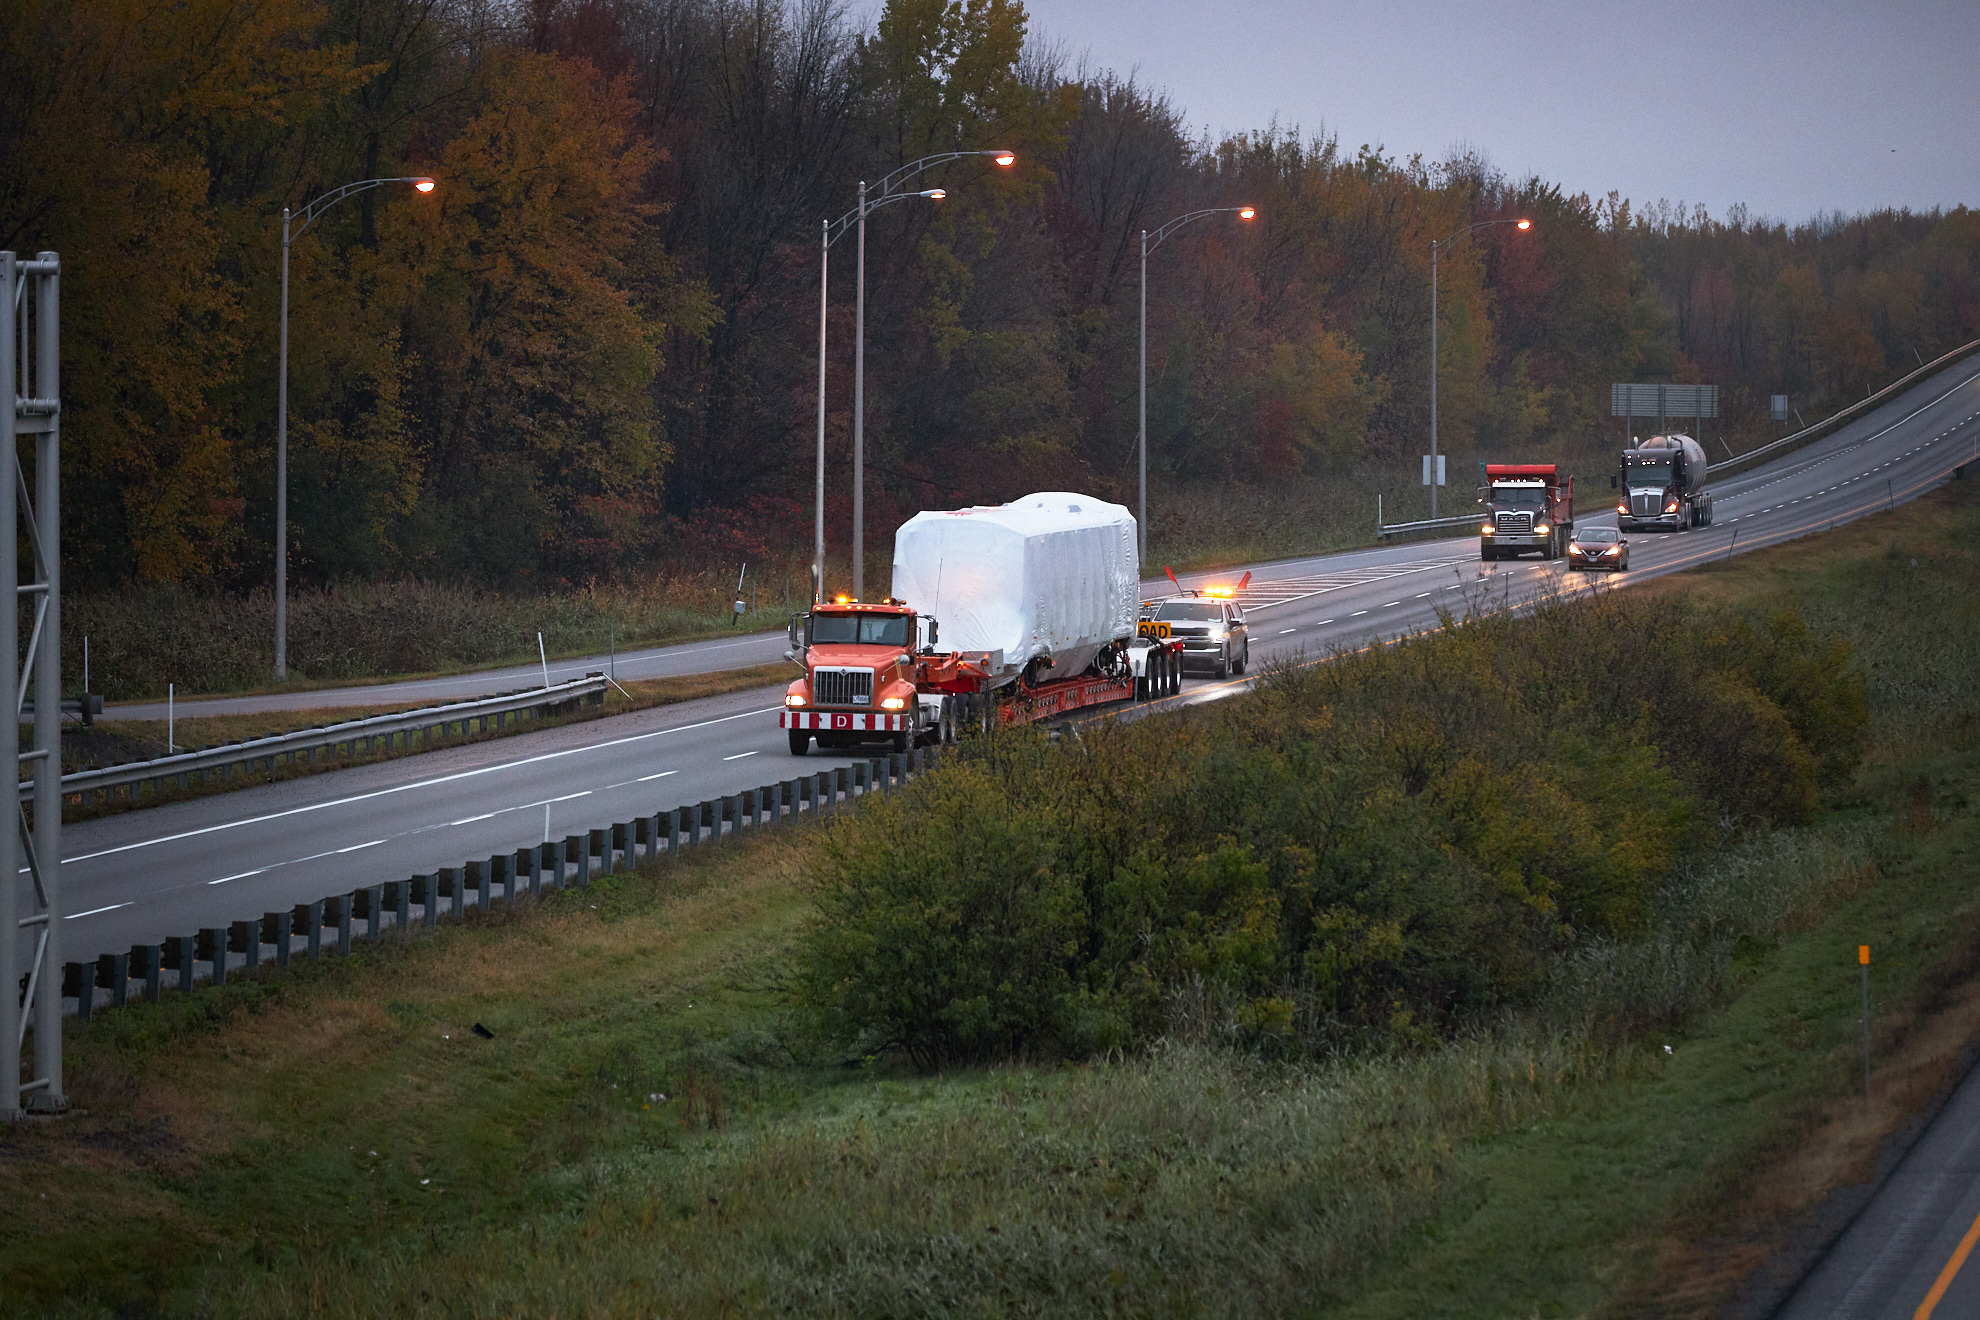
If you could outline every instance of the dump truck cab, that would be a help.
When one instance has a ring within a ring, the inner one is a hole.
[[[1560,476],[1554,464],[1488,464],[1485,469],[1487,484],[1479,493],[1486,512],[1480,531],[1480,554],[1483,561],[1516,556],[1537,549],[1543,559],[1559,559],[1573,533],[1572,475]]]

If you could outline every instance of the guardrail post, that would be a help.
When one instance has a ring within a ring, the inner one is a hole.
[[[112,992],[111,1006],[120,1008],[125,1006],[127,995],[129,953],[101,954],[95,964],[95,976],[97,984],[107,986]]]
[[[162,957],[160,946],[133,946],[128,954],[132,976],[143,981],[144,987],[142,994],[145,1002],[156,1002],[160,991]]]
[[[376,944],[380,942],[383,928],[385,886],[381,884],[368,887],[363,891],[363,904],[365,908],[366,923],[366,943]]]
[[[352,925],[355,903],[355,894],[348,893],[328,900],[335,904],[337,931],[337,952],[339,957],[348,957],[351,949]]]
[[[212,983],[217,986],[225,984],[228,959],[228,932],[223,928],[203,928],[198,935],[200,960],[208,962],[212,968]]]
[[[605,859],[607,873],[615,872],[623,866],[628,869],[631,861],[631,826],[627,823],[614,823],[608,828]]]
[[[493,856],[488,861],[488,869],[491,879],[491,884],[499,885],[502,900],[505,906],[513,906],[514,897],[513,856],[507,853]]]
[[[407,934],[411,923],[411,879],[394,882],[388,887],[391,891],[391,900],[395,915],[394,926],[395,931],[401,938]]]
[[[573,885],[577,887],[589,887],[591,872],[588,841],[583,835],[570,835],[563,841],[566,860],[575,863],[572,878]]]
[[[64,964],[62,989],[64,996],[73,995],[77,1000],[77,1016],[80,1021],[89,1022],[93,1012],[96,968],[96,963],[69,962]]]
[[[487,867],[484,861],[472,860],[465,863],[465,880],[463,887],[462,901],[466,898],[465,890],[472,890],[474,897],[474,905],[477,910],[485,914],[489,904]],[[462,904],[457,901],[457,908]]]
[[[321,935],[323,926],[324,904],[321,899],[310,903],[296,905],[293,910],[293,920],[302,927],[302,932],[306,937],[306,956],[314,960],[321,956]]]
[[[519,848],[512,854],[512,896],[519,893],[526,893],[532,898],[538,897],[540,893],[537,862],[540,855],[535,848]]]
[[[162,950],[162,966],[164,970],[178,972],[178,989],[183,993],[192,990],[195,956],[196,936],[176,936],[167,938]]]
[[[274,945],[276,965],[285,969],[291,961],[291,937],[293,912],[266,912],[260,919],[260,942]]]
[[[588,870],[588,876],[602,877],[611,873],[611,831],[609,827],[592,829],[585,832],[585,845],[588,855],[587,861],[589,867],[591,858],[597,858],[595,867]]]
[[[437,878],[429,873],[410,877],[409,886],[413,901],[421,905],[420,925],[430,928],[437,923]]]
[[[242,970],[248,974],[257,970],[259,961],[259,923],[254,921],[235,921],[230,923],[228,929],[227,948],[229,952],[238,952],[244,955]]]

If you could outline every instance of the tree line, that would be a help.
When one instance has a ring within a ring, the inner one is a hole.
[[[911,511],[1066,485],[1126,499],[1133,491],[1141,234],[1193,209],[1254,205],[1253,221],[1214,214],[1175,232],[1148,261],[1150,477],[1159,484],[1312,481],[1412,465],[1429,432],[1430,245],[1478,221],[1531,217],[1531,232],[1494,224],[1449,247],[1438,266],[1440,441],[1459,460],[1609,447],[1606,384],[1619,380],[1712,380],[1726,387],[1727,429],[1764,432],[1768,393],[1820,411],[1980,333],[1980,219],[1967,211],[1820,217],[1804,225],[1569,194],[1539,178],[1509,179],[1473,152],[1432,163],[1277,126],[1219,141],[1191,135],[1180,106],[1132,77],[1077,67],[1031,37],[1020,0],[890,0],[869,26],[832,0],[141,0],[16,0],[0,37],[0,247],[64,256],[65,571],[84,590],[146,581],[247,588],[272,577],[282,214],[360,179],[432,175],[431,195],[388,184],[328,207],[289,249],[290,559],[298,581],[461,576],[497,586],[596,578],[672,563],[805,553],[815,458],[820,223],[852,208],[859,184],[932,154],[1009,148],[1012,169],[967,156],[917,177],[947,197],[887,206],[866,227],[866,415],[870,545]],[[843,542],[850,501],[854,254],[851,240],[833,246],[826,411],[834,539]]]

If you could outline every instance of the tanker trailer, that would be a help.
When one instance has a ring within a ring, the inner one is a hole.
[[[1619,488],[1617,511],[1619,529],[1626,531],[1653,529],[1681,531],[1694,526],[1706,526],[1712,522],[1712,494],[1704,488],[1709,464],[1704,450],[1694,438],[1679,434],[1656,435],[1623,452],[1618,476],[1611,479],[1611,486]]]

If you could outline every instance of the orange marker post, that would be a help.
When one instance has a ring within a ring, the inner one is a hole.
[[[1870,1091],[1870,1069],[1871,1063],[1868,1012],[1868,968],[1870,961],[1869,945],[1859,945],[1858,953],[1861,972],[1862,996],[1862,1028],[1864,1051],[1864,1059],[1865,1095],[1868,1100]]]

